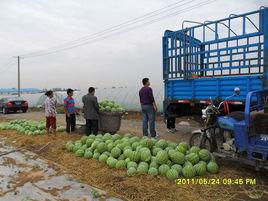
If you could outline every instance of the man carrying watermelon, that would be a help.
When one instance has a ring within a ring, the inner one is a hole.
[[[86,125],[88,130],[86,135],[91,134],[97,135],[98,131],[98,127],[99,111],[99,106],[97,98],[95,95],[95,88],[91,87],[88,90],[88,94],[83,96],[82,99],[82,101],[84,105],[83,109],[84,111],[84,117],[86,120]]]
[[[48,135],[50,131],[55,134],[56,132],[56,106],[57,102],[56,99],[53,98],[53,91],[50,90],[45,93],[45,94],[47,97],[45,101],[45,107],[46,125],[46,131]]]
[[[157,107],[154,98],[152,89],[150,86],[149,88],[150,84],[149,78],[143,78],[142,81],[143,87],[140,89],[139,94],[141,107],[143,118],[143,134],[144,136],[148,136],[148,122],[149,124],[149,128],[151,137],[155,138],[157,137],[155,129],[155,120],[157,109]]]

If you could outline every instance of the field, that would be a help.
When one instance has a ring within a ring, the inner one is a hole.
[[[49,146],[38,153],[40,157],[59,164],[59,172],[67,172],[83,183],[102,189],[112,196],[120,198],[123,200],[148,201],[153,201],[157,200],[161,201],[192,200],[200,201],[231,200],[244,201],[255,200],[268,200],[268,176],[267,172],[256,172],[250,168],[239,164],[226,161],[218,160],[220,167],[220,173],[213,175],[207,175],[201,178],[197,177],[200,181],[218,179],[221,184],[215,183],[209,185],[195,184],[177,184],[164,178],[159,176],[155,177],[148,175],[138,175],[131,177],[126,176],[126,171],[111,169],[104,165],[93,159],[86,159],[77,157],[67,151],[64,147],[67,141],[82,138],[77,134],[57,134],[56,137],[48,136],[31,136],[19,135],[12,131],[0,131],[1,140],[3,139],[9,144],[17,148],[22,148],[34,152],[49,142]],[[198,128],[199,124],[190,118],[179,119],[184,123],[177,123],[178,132],[174,134],[166,133],[164,125],[160,117],[157,123],[157,128],[158,132],[162,138],[172,140],[178,142],[188,140],[191,131]],[[130,115],[123,120],[121,129],[118,133],[122,134],[129,133],[136,135],[141,136],[141,125],[139,116]],[[13,114],[0,117],[1,122],[11,119],[25,118],[39,120],[43,120],[43,114],[39,112],[32,112],[25,114]],[[225,183],[226,179],[239,179],[245,183],[242,185],[236,183],[232,185]],[[64,116],[59,114],[58,123],[64,126]],[[256,180],[256,185],[252,184]]]

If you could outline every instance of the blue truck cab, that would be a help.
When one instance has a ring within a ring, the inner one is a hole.
[[[163,37],[163,60],[164,102],[163,107],[165,117],[177,117],[185,115],[201,113],[201,108],[208,104],[211,99],[220,101],[231,95],[235,87],[239,87],[241,91],[240,96],[234,96],[228,101],[231,111],[238,110],[244,110],[246,97],[249,92],[259,90],[268,87],[268,8],[262,7],[259,10],[238,15],[232,14],[226,18],[214,21],[207,21],[203,23],[190,21],[184,21],[181,30],[175,31],[166,30]],[[185,28],[185,23],[194,23],[198,25]]]

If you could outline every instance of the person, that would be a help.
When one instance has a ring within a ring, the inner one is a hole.
[[[175,126],[176,121],[176,117],[168,117],[166,121],[167,129],[167,131],[171,133],[175,133],[177,130]]]
[[[57,101],[52,97],[54,96],[53,91],[50,90],[45,93],[45,94],[47,97],[45,101],[45,108],[46,126],[46,131],[48,135],[50,132],[50,131],[55,134],[56,132],[56,107]]]
[[[167,131],[171,133],[175,133],[177,131],[176,126],[176,109],[177,109],[174,105],[170,104],[172,105],[169,105],[167,109],[168,115],[166,118],[166,121]]]
[[[87,130],[88,128],[87,134],[92,134],[96,135],[98,132],[98,128],[99,110],[99,106],[97,98],[95,95],[95,88],[91,87],[88,90],[88,94],[83,96],[82,99],[82,101],[84,105],[83,110],[84,108],[84,117],[86,120],[86,124]]]
[[[67,133],[74,132],[76,127],[76,117],[75,100],[73,98],[73,92],[74,90],[69,88],[68,90],[67,88],[67,96],[64,100],[64,108],[66,119],[66,131]]]
[[[157,109],[157,108],[153,94],[152,88],[150,87],[150,83],[149,78],[143,78],[142,81],[143,87],[140,89],[139,94],[141,107],[143,119],[143,134],[144,136],[148,136],[148,124],[149,122],[149,126],[150,134],[152,138],[156,138],[157,137],[155,129],[155,120]]]

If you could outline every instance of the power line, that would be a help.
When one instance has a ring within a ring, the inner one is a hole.
[[[189,0],[182,0],[180,1],[179,1],[161,8],[148,13],[143,15],[119,24],[105,29],[89,35],[79,38],[75,40],[63,43],[63,44],[52,47],[45,50],[38,51],[31,53],[23,55],[24,57],[29,56],[33,54],[40,53],[47,51],[50,51],[56,48],[56,49],[60,48],[64,48],[64,46],[69,45],[75,45],[71,43],[83,42],[86,40],[90,39],[94,36],[97,37],[100,35],[106,34],[106,33],[111,31],[118,30],[119,27],[123,28],[142,21],[153,17],[169,11],[184,5],[186,4],[179,4],[181,3]],[[197,0],[192,0],[186,3],[187,4],[193,2]]]
[[[30,55],[24,57],[27,58],[34,57],[43,56],[56,53],[58,52],[65,51],[71,49],[88,44],[94,42],[110,37],[116,35],[123,33],[127,32],[125,31],[130,31],[134,29],[157,22],[170,17],[175,16],[179,14],[187,12],[200,7],[211,3],[217,0],[208,0],[203,2],[202,2],[175,12],[171,13],[167,14],[169,15],[164,15],[164,16],[144,23],[136,26],[135,27],[131,27],[120,32],[120,31],[110,34],[102,36],[103,37],[97,36],[99,37],[93,37],[82,43],[82,42],[77,44],[56,50],[53,51],[36,54]],[[120,28],[116,30],[119,30],[123,28]],[[116,31],[115,29],[114,31]]]
[[[2,71],[1,69],[0,74],[6,73],[10,68],[10,67],[16,63],[15,61],[11,61],[5,65],[4,65],[1,67]]]

